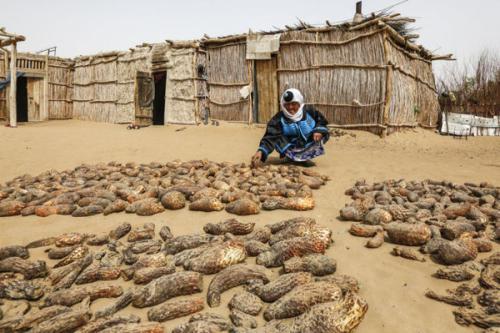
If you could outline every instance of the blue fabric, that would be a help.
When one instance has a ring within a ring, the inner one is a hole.
[[[314,130],[314,132],[321,133],[328,133],[328,128],[321,126],[317,126]]]
[[[324,149],[321,143],[318,143],[312,140],[312,134],[316,132],[321,133],[325,132],[328,133],[328,128],[321,126],[315,127],[316,123],[314,119],[307,113],[304,119],[298,122],[287,122],[282,116],[281,121],[283,135],[287,137],[289,142],[285,146],[281,147],[276,143],[275,148],[283,158],[285,156],[294,161],[307,161],[311,159],[324,154]],[[300,140],[302,143],[299,144]]]
[[[308,141],[308,140],[312,134],[315,127],[316,123],[312,117],[307,113],[305,119],[297,122],[289,122],[285,121],[284,117],[281,118],[281,121],[283,133],[286,137],[296,137],[300,136],[304,141]]]
[[[264,158],[265,158],[269,155],[269,151],[265,148],[261,146],[257,149],[260,151],[264,154]]]
[[[282,149],[278,144],[275,146],[275,148],[282,156],[286,151],[286,150],[292,147],[296,144],[296,140],[292,139],[291,142],[287,143]]]
[[[316,157],[323,155],[325,152],[322,144],[320,141],[319,143],[313,142],[313,144],[305,148],[291,148],[286,151],[284,155],[288,158],[293,161],[300,162],[308,161]]]
[[[11,78],[9,73],[6,79],[1,81],[0,82],[0,91],[1,91],[6,88],[6,87],[10,85]],[[24,75],[24,74],[25,73],[17,71],[16,74],[17,78],[18,78]]]

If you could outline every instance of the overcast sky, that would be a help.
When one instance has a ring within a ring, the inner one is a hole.
[[[297,17],[309,23],[318,24],[328,20],[335,22],[352,18],[356,0],[327,0],[323,1],[307,0],[258,0],[250,1],[234,0],[230,1],[212,0],[197,1],[191,0],[162,1],[156,0],[0,0],[0,25],[12,32],[24,35],[27,40],[19,44],[19,50],[33,52],[52,46],[57,46],[57,56],[69,57],[113,50],[124,50],[143,42],[158,42],[168,39],[197,39],[204,35],[215,36],[246,32],[250,28],[255,31],[270,29],[297,22]],[[452,53],[461,61],[470,59],[478,54],[481,49],[488,48],[500,54],[500,0],[410,0],[393,8],[397,12],[416,19],[415,27],[420,35],[419,43],[439,54]],[[362,13],[367,14],[395,4],[399,0],[364,0]],[[443,69],[443,62],[438,62],[434,67],[439,74]]]

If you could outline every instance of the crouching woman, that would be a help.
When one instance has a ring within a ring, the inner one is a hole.
[[[288,89],[282,95],[280,101],[281,110],[268,122],[266,132],[261,140],[257,151],[252,157],[252,165],[257,166],[266,161],[267,157],[275,150],[288,162],[298,162],[308,165],[312,159],[325,153],[323,145],[329,138],[329,133],[327,127],[327,121],[322,114],[310,105],[305,105],[301,92],[296,89]]]

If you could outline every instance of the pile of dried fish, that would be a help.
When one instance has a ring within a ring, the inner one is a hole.
[[[244,223],[234,219],[204,225],[204,233],[174,236],[166,224],[158,231],[152,222],[133,228],[129,223],[123,223],[108,233],[98,234],[69,233],[34,241],[24,246],[9,246],[0,248],[0,301],[5,300],[5,304],[0,303],[0,332],[121,332],[166,332],[163,322],[191,315],[189,320],[175,328],[172,332],[218,332],[222,331],[249,332],[260,329],[293,332],[349,332],[361,322],[368,306],[357,294],[359,287],[356,279],[343,275],[334,275],[337,262],[323,253],[332,244],[331,231],[316,224],[314,219],[300,217],[256,228],[254,223]],[[244,290],[235,294],[228,303],[230,314],[226,317],[203,311],[207,307],[220,307],[222,293],[239,286],[244,286]],[[119,311],[129,306],[147,309],[147,323],[134,315],[121,315]],[[30,249],[43,247],[48,261],[30,259]],[[90,304],[99,298],[114,298],[114,302],[91,311]],[[204,278],[211,278],[205,299],[201,295]],[[257,328],[257,317],[261,314],[268,323],[263,327]],[[280,276],[273,279],[273,267],[281,267]],[[246,262],[249,257],[255,257],[256,264]],[[118,278],[131,282],[117,284]]]
[[[476,184],[466,183],[462,185],[444,181],[436,181],[408,182],[404,180],[391,180],[368,185],[365,181],[359,181],[344,193],[354,200],[340,211],[342,220],[355,221],[349,230],[352,235],[371,238],[365,245],[370,248],[380,247],[385,240],[394,244],[410,246],[419,246],[422,254],[430,254],[435,261],[447,265],[455,265],[474,260],[480,252],[488,252],[492,250],[494,241],[500,241],[500,188],[487,183]],[[425,257],[407,247],[393,248],[393,255],[415,260],[425,261]]]
[[[459,307],[453,311],[457,323],[465,326],[474,325],[486,329],[500,326],[500,252],[495,252],[493,255],[478,262],[471,262],[459,265],[455,265],[444,269],[439,269],[434,275],[435,277],[456,282],[469,281],[473,281],[468,283],[466,282],[453,289],[447,289],[447,293],[443,295],[430,290],[426,291],[426,296],[432,299]]]
[[[162,212],[166,209],[181,209],[187,205],[191,211],[219,211],[225,209],[230,213],[240,215],[258,214],[261,210],[287,209],[292,210],[309,210],[315,207],[311,189],[319,189],[329,178],[310,170],[288,165],[268,165],[253,169],[245,164],[218,163],[204,160],[186,162],[175,161],[164,164],[154,162],[148,164],[122,163],[112,162],[107,164],[81,165],[72,170],[60,171],[49,170],[37,176],[24,175],[0,185],[0,216],[27,215],[35,215],[43,217],[56,214],[78,217],[100,214],[106,215],[123,211],[140,215],[152,215]]]

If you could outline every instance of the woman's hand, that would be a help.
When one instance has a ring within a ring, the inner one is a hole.
[[[323,136],[321,133],[314,133],[313,136],[313,140],[316,142],[320,142]]]
[[[259,167],[262,163],[262,152],[259,150],[252,156],[251,161],[251,167]]]

